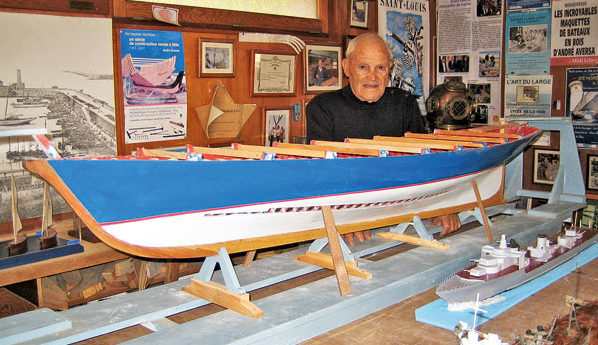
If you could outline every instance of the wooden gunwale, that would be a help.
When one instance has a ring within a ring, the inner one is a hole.
[[[408,132],[404,134],[406,138],[411,138],[432,139],[454,141],[461,141],[482,142],[486,143],[503,144],[507,141],[503,138],[496,138],[482,137],[459,135],[430,134],[414,133]]]
[[[349,148],[372,149],[383,150],[393,152],[407,153],[414,154],[422,154],[422,147],[405,146],[395,145],[373,144],[368,144],[341,142],[323,141],[317,140],[313,140],[311,145],[322,146],[329,146],[343,148]]]
[[[277,142],[273,144],[275,147],[288,148],[295,148],[308,150],[323,151],[325,152],[328,151],[334,152],[342,154],[347,154],[367,156],[372,156],[376,157],[380,155],[380,150],[373,149],[347,148],[337,147],[333,146],[315,145],[284,143]]]
[[[344,142],[377,145],[389,145],[403,147],[417,147],[421,149],[426,149],[424,148],[439,150],[443,150],[452,151],[456,150],[456,145],[449,143],[445,143],[437,141],[435,142],[419,142],[403,141],[399,142],[395,141],[377,140],[369,139],[351,138],[347,138]]]
[[[443,143],[444,139],[440,138],[427,138],[427,139],[408,137],[394,137],[380,136],[376,136],[372,139],[375,141],[391,141],[403,143],[426,143],[428,144]],[[467,141],[455,141],[451,140],[450,143],[444,142],[445,144],[449,144],[453,146],[471,147],[476,148],[481,148],[485,147],[484,144],[478,141],[477,142]]]
[[[273,147],[261,146],[248,145],[233,143],[232,146],[233,150],[251,151],[266,153],[272,153],[291,156],[298,156],[312,158],[326,158],[326,152],[309,150],[304,149],[286,148]]]

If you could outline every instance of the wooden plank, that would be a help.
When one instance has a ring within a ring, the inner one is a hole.
[[[141,156],[145,156],[165,158],[181,160],[186,160],[187,158],[187,153],[185,152],[171,151],[166,150],[154,149],[138,148],[138,152]]]
[[[474,180],[473,179],[472,183],[478,206],[480,210],[483,220],[484,226],[489,243],[494,243],[490,227],[488,221],[483,202],[481,198],[477,184],[478,183]]]
[[[334,266],[331,255],[326,253],[308,251],[304,254],[295,255],[294,259],[299,261],[329,269],[334,270]],[[357,266],[357,261],[355,260],[353,261],[345,261],[346,266],[348,274],[354,276],[361,278],[368,279],[372,279],[372,274],[369,272],[362,269]]]
[[[258,160],[263,158],[263,154],[259,152],[242,150],[235,150],[230,148],[216,147],[202,147],[192,146],[192,153],[199,153],[205,155],[213,155],[229,157],[238,158],[254,159]]]
[[[233,150],[249,151],[265,153],[272,153],[284,155],[295,156],[307,157],[312,158],[326,158],[326,153],[321,151],[316,151],[303,149],[287,148],[283,148],[262,146],[248,145],[233,143],[232,146]]]
[[[341,295],[350,294],[352,291],[343,255],[338,236],[338,234],[330,206],[322,206],[321,210],[324,220],[329,246],[338,286]]]
[[[30,311],[37,309],[35,305],[24,298],[16,294],[5,288],[0,288],[0,319],[6,317]]]
[[[372,143],[372,144],[357,143],[351,142],[338,142],[326,141],[314,140],[311,145],[316,145],[329,146],[343,148],[354,148],[383,150],[391,152],[396,152],[416,154],[421,154],[422,152],[421,148],[417,147],[409,146],[389,145]]]
[[[487,132],[483,132],[473,131],[469,129],[457,131],[444,130],[440,129],[435,129],[433,134],[450,135],[461,135],[463,134],[467,136],[480,137],[498,138],[521,139],[523,135],[507,133]]]
[[[482,132],[501,131],[505,131],[505,130],[510,128],[517,127],[521,124],[518,123],[507,123],[509,124],[490,125],[486,125],[478,127],[473,127],[469,129],[469,131],[478,132]]]
[[[449,143],[445,143],[437,141],[431,142],[421,142],[403,141],[381,140],[370,139],[348,138],[345,142],[377,145],[387,145],[401,147],[416,147],[421,150],[426,148],[430,149],[441,150],[451,150],[451,151],[456,149],[456,145]]]
[[[456,135],[434,134],[430,134],[414,133],[409,132],[405,133],[405,138],[411,138],[430,139],[435,140],[458,141],[481,142],[499,144],[503,144],[507,141],[503,138],[497,138],[481,137],[461,135]]]
[[[212,281],[208,282],[202,282],[192,278],[190,285],[182,287],[182,290],[190,294],[232,310],[247,316],[254,318],[261,318],[264,312],[249,300],[249,293],[239,294],[233,293],[227,290],[226,286]]]
[[[407,142],[416,143],[436,143],[443,142],[439,139],[426,139],[410,137],[411,138],[403,137],[392,137],[380,136],[376,136],[372,139],[376,140],[387,141],[392,141],[404,143],[409,143]],[[456,146],[458,145],[464,147],[470,147],[477,148],[484,147],[484,144],[479,142],[465,141],[450,141],[450,145]]]
[[[242,265],[244,267],[249,267],[253,261],[255,257],[256,253],[256,250],[251,250],[247,252],[244,258]]]
[[[343,154],[350,154],[366,156],[376,156],[376,157],[380,155],[380,150],[369,148],[355,148],[335,146],[321,145],[294,144],[288,143],[283,143],[277,142],[273,145],[276,147],[289,148],[296,148],[308,150],[337,152]]]
[[[177,280],[179,276],[180,270],[180,262],[176,261],[168,261],[166,264],[166,269],[164,283],[169,283]]]
[[[400,234],[389,232],[380,232],[375,235],[382,238],[413,244],[419,245],[436,249],[445,250],[445,251],[450,249],[450,246],[447,245],[436,240],[429,240],[414,236],[405,234]]]

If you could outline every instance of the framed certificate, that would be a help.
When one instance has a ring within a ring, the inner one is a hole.
[[[296,56],[289,54],[281,54],[252,51],[252,79],[251,96],[291,96],[295,95],[295,78]]]

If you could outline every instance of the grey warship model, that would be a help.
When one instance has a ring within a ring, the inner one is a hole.
[[[480,258],[476,260],[475,264],[459,272],[445,280],[437,286],[436,294],[446,301],[449,306],[461,303],[476,301],[476,296],[479,292],[480,300],[484,300],[502,292],[516,287],[541,275],[572,258],[582,251],[596,242],[595,237],[598,231],[592,230],[583,231],[574,227],[568,229],[553,242],[545,236],[538,236],[535,246],[528,246],[526,251],[515,247],[508,246],[505,236],[503,234],[497,247],[490,245],[482,245]]]

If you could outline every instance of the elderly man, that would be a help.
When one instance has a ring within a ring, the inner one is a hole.
[[[399,88],[387,88],[392,55],[385,41],[375,33],[365,33],[354,38],[349,44],[341,66],[350,83],[342,89],[318,95],[306,106],[307,122],[307,140],[342,141],[346,138],[371,138],[376,135],[389,136],[402,136],[406,132],[425,132],[425,126],[415,96]],[[458,217],[453,214],[435,217],[431,219],[435,224],[443,226],[441,236],[460,228],[461,224]],[[353,233],[360,242],[371,237],[369,231]],[[354,244],[353,234],[346,234],[345,239],[350,245]]]

